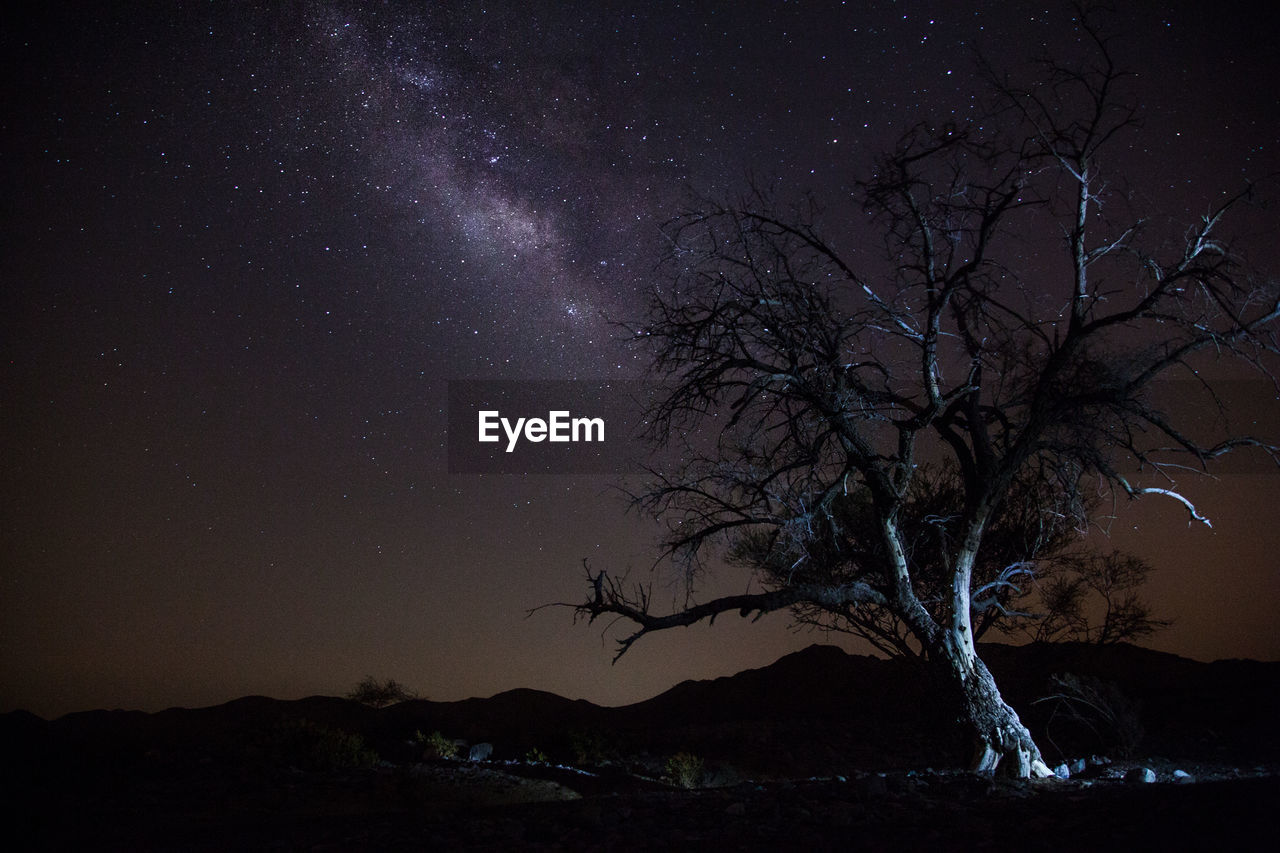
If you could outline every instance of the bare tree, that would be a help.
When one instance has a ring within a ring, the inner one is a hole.
[[[1157,617],[1139,595],[1139,589],[1146,581],[1152,569],[1151,565],[1137,556],[1114,550],[1108,554],[1076,553],[1059,556],[1039,580],[1039,613],[1017,614],[999,627],[1006,634],[1022,633],[1037,641],[1072,641],[1105,645],[1141,640],[1173,624],[1168,620]]]
[[[1153,400],[1153,383],[1172,376],[1196,379],[1197,359],[1230,358],[1266,372],[1280,309],[1275,282],[1255,280],[1221,235],[1228,215],[1244,205],[1248,189],[1221,201],[1173,242],[1148,222],[1126,216],[1125,199],[1106,178],[1106,152],[1136,124],[1108,43],[1082,14],[1093,52],[1079,65],[1045,62],[1030,83],[988,74],[997,103],[980,124],[912,128],[858,186],[865,209],[852,233],[873,229],[883,236],[883,257],[838,250],[813,203],[787,206],[758,190],[739,203],[700,202],[669,225],[671,282],[654,294],[645,325],[632,331],[653,350],[653,371],[671,382],[650,413],[655,443],[679,450],[680,463],[654,471],[654,483],[637,500],[669,526],[664,553],[684,569],[692,592],[704,568],[724,555],[754,573],[754,590],[654,613],[651,590],[589,566],[590,595],[575,608],[589,619],[612,614],[636,626],[620,640],[619,657],[646,634],[735,611],[744,616],[789,609],[811,618],[867,612],[894,625],[940,678],[975,744],[973,770],[1047,774],[1033,737],[1002,697],[974,644],[982,619],[1043,544],[995,535],[1001,526],[1044,531],[1046,541],[1088,521],[1089,495],[1172,498],[1196,521],[1209,523],[1174,477],[1239,447],[1274,448],[1251,436],[1197,437],[1178,415]],[[938,486],[921,473],[944,460],[956,473]]]
[[[1108,644],[1141,640],[1172,623],[1154,616],[1139,593],[1152,569],[1145,560],[1116,550],[1102,556],[1084,548],[1084,531],[1071,522],[1096,509],[1100,502],[1095,495],[1088,496],[1086,505],[1068,512],[1060,503],[1081,498],[1043,489],[1040,482],[1024,477],[1015,482],[985,530],[972,575],[975,640],[992,633],[1026,637],[1040,642],[1069,641]],[[906,546],[918,597],[927,602],[941,601],[950,582],[948,556],[964,497],[963,486],[952,465],[920,465],[899,511],[899,528]],[[858,636],[888,657],[927,659],[930,649],[915,641],[908,626],[890,609],[853,602],[837,611],[800,603],[791,609],[796,625]],[[779,549],[777,538],[762,529],[738,535],[725,556],[728,564],[752,571],[768,587],[783,585],[793,578],[795,561],[803,559],[810,567],[828,556],[811,546],[804,552]],[[876,542],[875,514],[864,504],[842,504],[841,534],[847,541]],[[818,541],[830,541],[835,537],[828,530]]]
[[[1079,498],[1043,488],[1036,480],[1024,477],[1015,482],[987,527],[973,570],[974,637],[979,640],[991,630],[1003,633],[1032,631],[1044,620],[1057,626],[1063,620],[1056,610],[1048,609],[1042,591],[1058,587],[1047,582],[1078,562],[1082,531],[1073,524],[1078,512],[1059,505]],[[925,602],[943,601],[951,580],[947,567],[964,499],[963,483],[954,465],[924,464],[916,470],[898,512],[898,527],[913,571],[912,580],[918,597]],[[890,609],[853,602],[837,611],[800,603],[792,609],[797,624],[859,636],[887,656],[927,659],[931,650],[914,639],[908,626]],[[779,548],[779,540],[765,529],[737,535],[726,556],[728,564],[752,570],[766,586],[784,585],[793,579],[797,560],[802,560],[811,574],[818,563],[848,558],[840,551],[819,552],[813,541],[805,543],[805,550]],[[826,529],[815,541],[879,542],[878,520],[865,495],[863,501],[842,501],[833,507],[841,516],[816,519],[818,525],[839,524],[840,534]],[[1086,590],[1081,580],[1079,594],[1072,602],[1071,618],[1081,617]],[[828,569],[838,575],[843,568]]]

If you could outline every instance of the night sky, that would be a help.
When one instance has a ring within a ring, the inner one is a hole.
[[[663,247],[657,226],[679,210],[688,190],[738,195],[752,174],[792,193],[810,189],[851,232],[859,216],[848,191],[874,155],[920,118],[967,120],[980,101],[972,52],[1013,64],[1047,46],[1070,55],[1079,39],[1065,3],[816,2],[798,3],[74,3],[8,18],[2,35],[6,85],[0,121],[5,210],[0,273],[0,399],[4,425],[0,530],[0,711],[20,707],[48,716],[95,707],[205,706],[255,692],[285,698],[346,692],[365,674],[394,678],[439,701],[529,686],[611,705],[644,699],[684,679],[727,675],[829,637],[790,632],[784,615],[745,625],[735,618],[648,638],[612,667],[613,640],[558,609],[525,613],[543,602],[584,598],[581,563],[648,573],[658,528],[630,514],[606,476],[449,474],[446,450],[447,382],[468,379],[626,379],[644,376],[644,361],[604,319],[639,317]],[[1274,19],[1259,19],[1252,3],[1133,2],[1106,20],[1122,38],[1145,123],[1120,149],[1135,197],[1174,220],[1194,217],[1246,179],[1280,172]],[[1219,480],[1187,487],[1215,528],[1190,527],[1178,506],[1149,500],[1112,524],[1113,541],[1156,565],[1148,598],[1177,623],[1152,645],[1196,658],[1280,658],[1278,476],[1237,465]],[[1261,264],[1277,271],[1273,208],[1250,226]],[[720,588],[741,591],[746,579],[726,576]]]

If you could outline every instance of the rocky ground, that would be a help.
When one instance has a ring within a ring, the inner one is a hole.
[[[727,850],[1043,850],[1082,849],[1265,850],[1279,829],[1280,777],[1274,769],[1192,765],[1196,781],[1178,781],[1172,763],[1156,760],[1091,768],[1085,778],[1018,783],[932,770],[858,774],[851,777],[742,783],[719,788],[680,791],[651,781],[602,777],[544,767],[437,763],[341,772],[292,771],[256,779],[226,779],[216,774],[74,791],[60,803],[47,802],[19,849],[50,850],[324,851],[329,850],[679,850],[710,845]],[[1153,768],[1156,782],[1135,782],[1135,769]]]

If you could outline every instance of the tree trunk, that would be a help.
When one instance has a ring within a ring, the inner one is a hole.
[[[1002,775],[1022,779],[1052,775],[1030,733],[1014,709],[1003,700],[993,677],[981,659],[974,655],[967,659],[958,649],[944,648],[934,657],[955,698],[960,723],[968,733],[974,746],[970,769],[975,772]]]

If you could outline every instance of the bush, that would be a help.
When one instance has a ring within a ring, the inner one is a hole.
[[[424,756],[445,759],[453,759],[457,757],[458,751],[456,743],[451,739],[445,737],[438,731],[434,731],[426,737],[419,730],[414,737],[415,743],[423,748]]]
[[[381,682],[371,676],[366,676],[353,690],[346,694],[346,698],[355,701],[377,708],[380,708],[400,702],[418,698],[416,694],[394,679],[389,679]]]
[[[277,724],[267,735],[266,752],[272,761],[293,766],[304,770],[323,771],[371,767],[378,759],[377,754],[367,746],[362,736],[345,732],[305,719],[286,719]]]
[[[606,736],[599,731],[583,729],[574,729],[569,734],[569,746],[575,765],[600,765],[610,758]]]
[[[1130,698],[1117,684],[1094,677],[1065,673],[1051,676],[1054,692],[1035,701],[1035,703],[1054,703],[1046,725],[1046,737],[1062,752],[1052,735],[1056,725],[1060,737],[1068,738],[1084,736],[1093,740],[1095,746],[1109,751],[1114,750],[1121,758],[1133,755],[1145,735],[1140,716],[1140,703]],[[1067,747],[1085,748],[1084,744],[1067,743]]]
[[[673,784],[685,789],[694,788],[702,781],[704,766],[703,759],[686,752],[680,752],[666,759],[665,768],[666,778]]]
[[[545,764],[549,763],[548,757],[540,748],[534,747],[527,751],[524,757],[524,761],[529,764]]]

